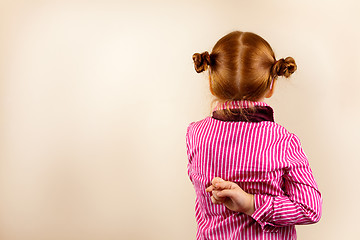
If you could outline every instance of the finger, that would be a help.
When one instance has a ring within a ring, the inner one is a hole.
[[[216,197],[219,198],[235,198],[240,196],[244,194],[245,195],[247,194],[243,191],[241,191],[234,189],[224,189],[226,190],[219,191],[217,192]]]
[[[220,189],[233,189],[239,187],[237,184],[229,181],[222,181],[224,182],[219,182],[215,184],[214,183],[215,188]]]
[[[212,184],[215,185],[217,183],[225,181],[219,177],[215,177],[214,179],[213,177]]]
[[[214,190],[216,188],[212,185],[210,185],[207,189],[206,187],[206,192],[210,192]]]
[[[230,197],[234,195],[233,194],[231,190],[223,190],[218,192],[216,197],[219,198],[221,197],[222,198]]]
[[[215,196],[211,196],[211,199],[212,203],[216,204],[217,202],[217,200],[213,197]]]
[[[217,190],[213,191],[212,192],[212,197],[217,201],[222,203],[227,199],[224,197],[219,196],[219,191],[215,191]]]
[[[220,197],[218,195],[219,191],[214,190],[213,192],[212,190],[212,197],[216,199],[218,202],[220,199]]]
[[[211,199],[212,203],[217,204],[222,204],[223,202],[216,200],[217,199],[212,196]]]

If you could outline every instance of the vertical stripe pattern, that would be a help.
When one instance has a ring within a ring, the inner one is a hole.
[[[300,141],[297,136],[289,132],[283,127],[276,123],[267,121],[257,122],[232,122],[222,121],[209,117],[200,121],[192,123],[188,126],[186,138],[188,161],[188,175],[194,186],[196,194],[195,209],[195,215],[198,226],[196,238],[204,240],[221,239],[264,239],[269,240],[296,239],[295,224],[311,224],[320,220],[322,199],[305,154],[301,147]],[[225,180],[235,182],[245,191],[254,195],[255,211],[251,216],[229,210],[225,206],[213,204],[210,198],[210,194],[205,191],[214,177],[220,177]],[[264,102],[234,101],[216,107],[214,110],[256,106],[269,106]]]

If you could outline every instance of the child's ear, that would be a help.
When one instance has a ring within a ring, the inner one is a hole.
[[[273,95],[276,83],[276,81],[274,81],[271,89],[268,90],[265,95],[265,98],[269,98],[273,96],[271,95]]]

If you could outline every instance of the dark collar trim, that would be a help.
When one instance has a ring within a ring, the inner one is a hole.
[[[269,121],[274,122],[273,111],[273,109],[269,106],[256,106],[252,108],[232,109],[230,109],[230,111],[223,109],[214,111],[212,117],[217,120],[235,122],[241,121],[248,122],[254,122]]]

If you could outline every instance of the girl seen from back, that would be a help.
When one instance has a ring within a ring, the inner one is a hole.
[[[210,90],[217,103],[211,117],[190,124],[187,130],[186,140],[188,159],[188,173],[196,191],[195,213],[198,226],[196,239],[287,239],[296,239],[295,224],[310,224],[320,221],[322,199],[305,154],[301,146],[299,138],[274,122],[273,110],[263,99],[272,97],[278,76],[289,77],[297,68],[294,58],[289,57],[276,60],[273,50],[265,40],[254,33],[236,31],[226,35],[217,42],[210,53],[206,52],[193,54],[195,69],[198,73],[208,70]]]

